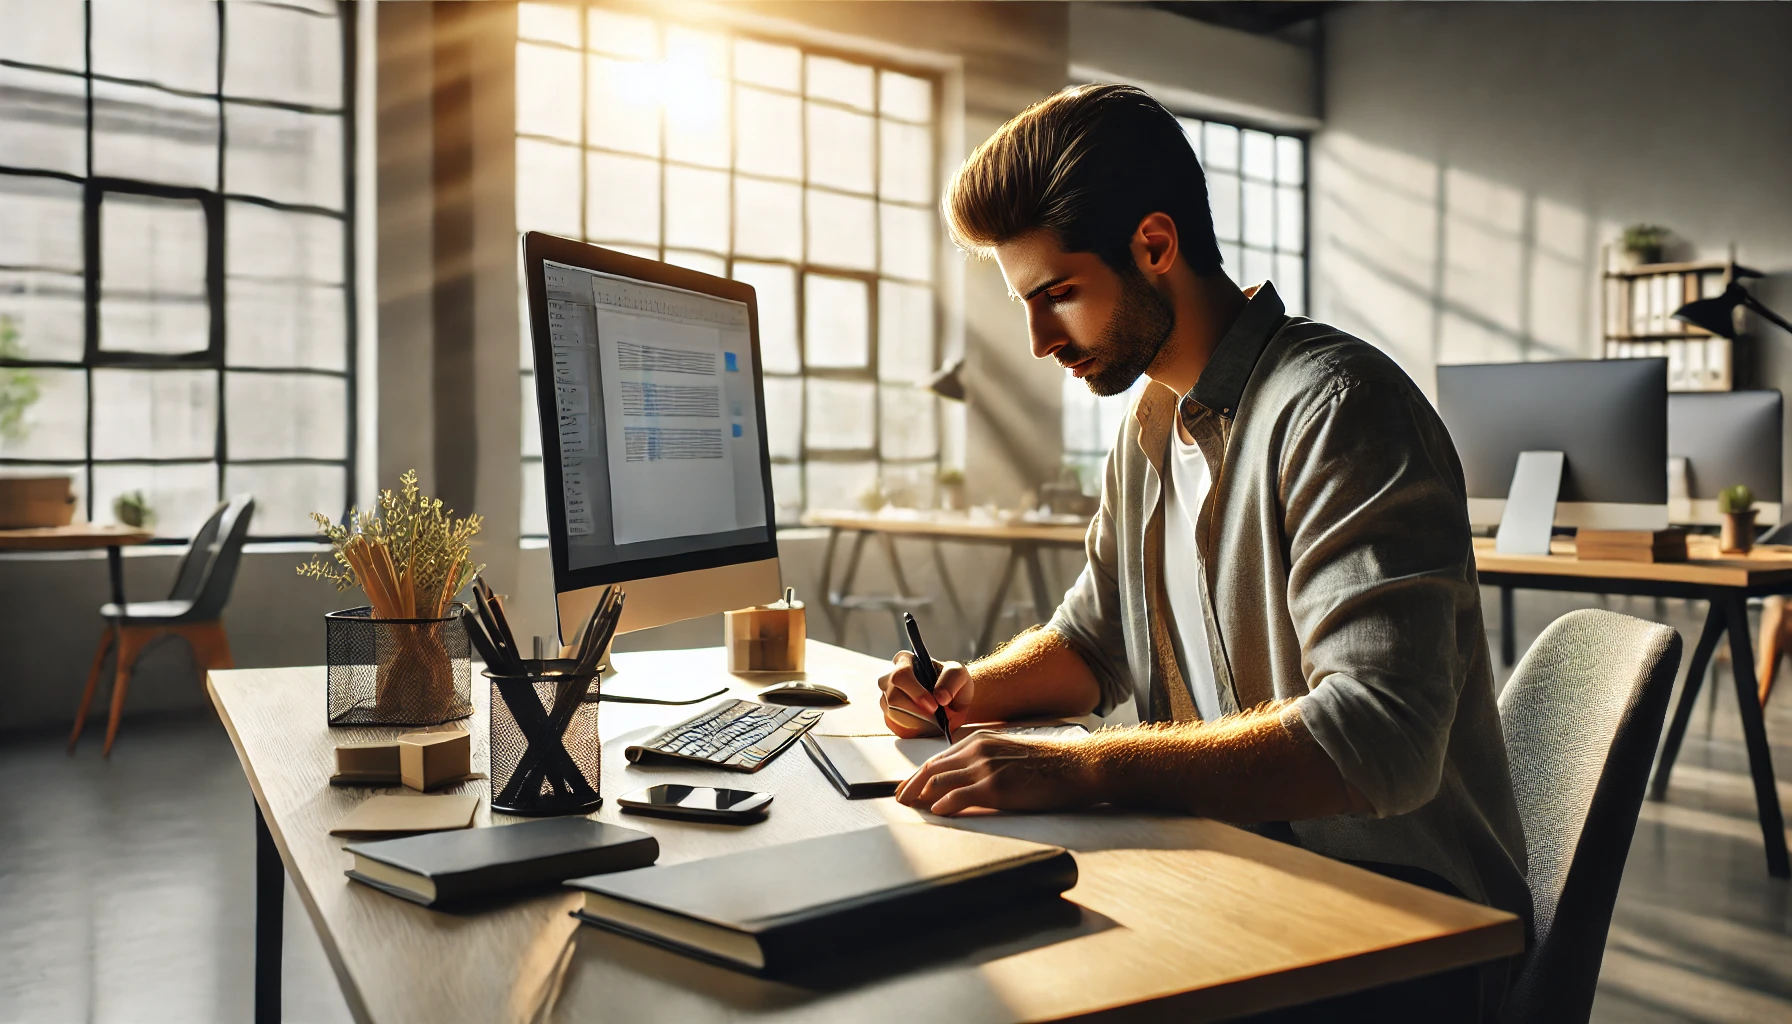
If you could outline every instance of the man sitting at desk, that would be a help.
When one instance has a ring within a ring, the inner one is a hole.
[[[943,205],[959,247],[996,259],[1012,294],[1024,303],[1034,357],[1054,359],[1102,397],[1149,377],[1109,454],[1099,512],[1087,533],[1087,565],[1050,622],[969,666],[947,664],[931,697],[902,653],[881,683],[887,724],[901,736],[931,735],[937,706],[953,724],[1104,713],[1132,698],[1145,724],[1064,742],[978,734],[927,762],[897,793],[902,802],[950,815],[971,807],[1054,810],[1103,803],[1180,811],[1249,825],[1312,850],[1530,917],[1523,834],[1510,785],[1476,580],[1462,471],[1447,431],[1418,387],[1380,351],[1331,327],[1288,315],[1271,283],[1241,292],[1222,268],[1200,165],[1174,116],[1132,87],[1087,86],[1065,90],[1020,114],[974,151],[951,183]]]

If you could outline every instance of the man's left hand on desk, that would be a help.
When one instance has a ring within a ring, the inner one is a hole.
[[[942,815],[952,815],[973,807],[1003,810],[1055,810],[1084,807],[1099,802],[1099,767],[1087,752],[1087,741],[1044,739],[982,732],[929,759],[897,789],[898,801]]]

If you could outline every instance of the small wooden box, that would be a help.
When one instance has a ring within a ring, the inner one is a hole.
[[[728,653],[730,672],[804,672],[806,640],[806,612],[803,602],[792,601],[724,612],[725,644]]]
[[[1650,563],[1685,562],[1687,558],[1686,532],[1680,528],[1651,531],[1625,531],[1580,529],[1576,535],[1576,558],[1583,560],[1612,560]]]
[[[461,781],[470,774],[470,738],[467,732],[458,729],[433,732],[419,732],[398,736],[398,748],[401,782],[408,788],[425,791],[447,783]]]

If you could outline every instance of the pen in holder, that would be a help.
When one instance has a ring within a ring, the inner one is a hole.
[[[594,667],[583,670],[575,659],[525,659],[503,671],[488,667],[483,673],[490,681],[491,691],[489,732],[491,801],[493,811],[530,816],[586,813],[601,805],[600,784],[601,752],[598,717],[599,696],[590,690],[598,675]]]
[[[804,604],[794,599],[794,589],[786,588],[783,601],[724,613],[725,646],[728,654],[730,672],[804,672],[806,637],[806,612]]]

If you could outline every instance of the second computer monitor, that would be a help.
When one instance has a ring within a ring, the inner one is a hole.
[[[1764,526],[1780,522],[1782,494],[1782,395],[1777,389],[1726,392],[1672,394],[1668,400],[1669,505],[1672,521],[1708,525],[1722,523],[1716,500],[1723,489],[1740,484],[1750,488],[1756,500],[1759,520]]]
[[[1560,451],[1566,457],[1555,515],[1555,525],[1601,529],[1652,530],[1667,527],[1667,368],[1666,359],[1627,359],[1440,366],[1437,370],[1437,405],[1463,464],[1471,523],[1488,526],[1499,523],[1521,451]]]

